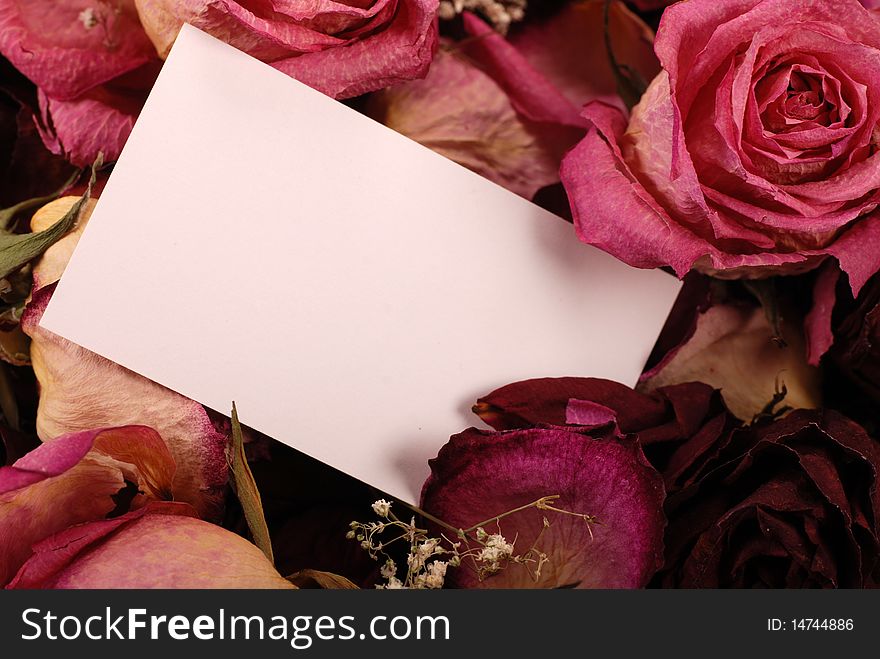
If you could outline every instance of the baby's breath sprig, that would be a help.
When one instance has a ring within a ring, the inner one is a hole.
[[[439,16],[441,20],[451,20],[465,11],[471,11],[482,15],[493,27],[497,31],[502,34],[506,34],[511,24],[520,21],[524,18],[527,4],[527,0],[440,0],[439,7]]]
[[[122,14],[122,9],[118,0],[95,0],[95,6],[90,6],[80,11],[77,17],[79,21],[87,31],[96,28],[101,29],[104,35],[103,44],[108,50],[115,50],[119,45],[118,37],[115,33],[116,22]]]
[[[398,518],[391,509],[392,504],[384,499],[373,502],[372,509],[379,518],[378,522],[351,522],[347,537],[359,542],[361,546],[373,559],[382,563],[380,574],[385,581],[376,588],[399,589],[433,589],[443,587],[448,567],[457,568],[464,563],[474,570],[481,581],[514,564],[524,567],[534,581],[538,581],[550,557],[538,547],[542,537],[551,524],[546,515],[542,517],[542,530],[526,552],[516,553],[517,536],[508,542],[502,533],[501,520],[514,514],[532,509],[581,518],[586,524],[592,540],[592,525],[600,523],[594,516],[565,510],[554,505],[560,495],[550,495],[497,515],[465,529],[456,528],[423,511],[418,511],[424,518],[449,531],[449,535],[441,532],[440,537],[430,537],[428,529],[419,528],[413,515],[408,523]],[[398,566],[388,549],[406,544],[406,567]],[[491,533],[485,529],[494,525],[496,532]]]

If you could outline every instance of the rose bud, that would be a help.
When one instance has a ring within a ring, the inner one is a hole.
[[[291,589],[296,588],[280,575],[257,547],[238,535],[192,516],[193,510],[184,503],[154,503],[116,518],[91,522],[70,528],[45,539],[34,547],[34,554],[21,568],[8,587],[17,589],[150,588],[236,588]]]
[[[437,40],[437,0],[379,0],[308,3],[268,3],[251,0],[135,0],[142,24],[161,57],[166,57],[182,24],[187,23],[215,36],[303,82],[335,98],[347,98],[426,75]]]
[[[563,428],[544,427],[500,433],[470,429],[452,437],[430,463],[431,473],[422,490],[422,508],[455,529],[465,529],[545,497],[558,495],[552,506],[576,515],[530,508],[485,524],[484,533],[499,536],[489,550],[507,557],[527,554],[530,549],[546,555],[547,563],[538,571],[535,564],[512,563],[482,580],[469,558],[445,572],[448,585],[472,588],[638,588],[644,586],[662,563],[662,539],[665,522],[662,510],[664,492],[661,478],[645,459],[636,442],[601,427],[590,434]],[[587,523],[580,515],[590,515],[597,523]],[[452,542],[456,534],[445,531]]]
[[[880,242],[880,156],[874,147],[880,104],[880,23],[856,0],[793,2],[789,0],[691,0],[670,5],[662,16],[654,47],[664,70],[653,80],[629,119],[610,106],[593,102],[583,111],[591,126],[586,137],[566,156],[561,171],[580,238],[639,268],[671,266],[680,277],[693,267],[726,278],[765,276],[806,272],[832,257],[848,275],[855,294],[880,267],[880,251],[864,247]]]
[[[152,429],[140,425],[87,431],[64,435],[40,446],[8,467],[0,467],[0,586],[5,585],[31,553],[32,545],[50,535],[73,525],[103,518],[110,514],[137,508],[149,501],[170,499],[175,469],[174,461],[161,437]]]
[[[863,587],[877,584],[880,493],[876,476],[880,465],[880,448],[859,425],[832,411],[820,412],[798,410],[781,420],[738,431],[707,476],[667,499],[666,565],[656,581],[664,587],[790,587]]]

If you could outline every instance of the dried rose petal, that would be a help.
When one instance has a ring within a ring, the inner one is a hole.
[[[141,426],[129,426],[72,433],[59,437],[35,449],[9,467],[0,467],[0,585],[5,584],[29,555],[33,544],[54,533],[75,524],[102,518],[118,507],[114,497],[126,486],[126,481],[133,483],[142,494],[135,497],[129,505],[136,507],[144,503],[146,498],[157,499],[169,498],[174,469],[174,462],[163,441],[154,430]]]
[[[422,508],[458,529],[467,527],[549,495],[561,495],[555,505],[572,512],[594,515],[601,523],[589,526],[580,518],[547,511],[525,510],[500,521],[501,532],[509,541],[516,537],[515,554],[525,554],[543,528],[543,515],[551,521],[537,546],[548,554],[550,560],[536,583],[523,566],[513,565],[481,582],[465,560],[461,567],[447,572],[449,581],[460,587],[531,587],[642,588],[662,564],[664,517],[662,510],[664,491],[660,475],[648,464],[635,441],[619,438],[598,439],[563,428],[541,428],[497,433],[470,429],[453,437],[430,463],[432,472],[422,491]],[[498,532],[494,524],[486,526],[487,533]]]
[[[37,432],[44,441],[66,433],[97,427],[138,424],[154,427],[169,446],[177,466],[173,487],[174,499],[192,504],[204,518],[213,518],[219,514],[227,477],[225,450],[226,436],[216,430],[202,406],[41,328],[39,321],[54,290],[53,284],[62,271],[94,207],[90,204],[81,215],[77,229],[47,251],[34,267],[36,290],[22,318],[22,329],[32,338],[31,357],[41,390],[37,422]],[[36,214],[32,225],[35,230],[53,222],[54,218],[63,214],[75,200],[68,197],[54,201]]]
[[[666,387],[647,395],[611,381],[594,378],[569,378],[536,379],[514,383],[501,388],[480,399],[474,410],[488,423],[497,428],[524,428],[541,424],[614,425],[622,431],[637,438],[649,461],[663,476],[667,492],[671,493],[698,480],[712,462],[729,444],[731,431],[742,423],[728,411],[718,391],[707,385],[695,382]]]
[[[101,153],[107,163],[117,160],[159,71],[158,62],[152,62],[132,72],[91,90],[75,98],[62,100],[50,97],[40,89],[39,100],[42,120],[41,133],[44,143],[53,153],[63,156],[74,165],[85,167],[91,165]]]
[[[517,113],[503,89],[477,66],[447,44],[437,55],[426,78],[390,88],[374,95],[370,102],[369,113],[391,128],[511,190],[529,199],[541,188],[558,181],[558,167],[564,151],[576,141],[577,135],[558,127],[532,122]]]
[[[141,26],[132,0],[0,0],[0,52],[50,97],[56,99],[73,99],[103,83],[137,68],[155,57],[155,51]],[[97,23],[89,27],[88,13],[89,9]]]
[[[34,556],[24,564],[10,584],[10,588],[250,588],[294,589],[293,585],[281,577],[258,548],[243,538],[215,525],[196,519],[188,505],[175,503],[154,503],[115,519],[97,521],[70,528],[44,540],[34,548]]]
[[[365,7],[360,3],[343,3],[326,0],[309,3],[277,3],[255,10],[254,3],[231,0],[136,0],[137,8],[146,31],[161,56],[166,56],[181,26],[185,22],[219,38],[305,83],[335,98],[351,97],[425,75],[432,58],[437,39],[437,0],[376,0]]]
[[[785,404],[797,408],[815,408],[821,406],[820,373],[806,362],[804,341],[801,328],[789,322],[784,324],[783,330],[786,346],[782,347],[773,341],[773,332],[761,307],[715,305],[699,316],[694,335],[659,367],[646,374],[639,386],[639,391],[652,391],[669,385],[687,382],[703,382],[720,390],[728,407],[739,418],[749,420],[770,402],[779,385],[784,384],[787,390]]]

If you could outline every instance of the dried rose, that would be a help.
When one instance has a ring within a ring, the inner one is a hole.
[[[654,44],[663,68],[627,121],[618,111],[597,103],[584,109],[591,126],[587,137],[566,157],[560,174],[568,191],[580,239],[599,246],[636,267],[672,266],[680,276],[692,267],[730,277],[755,277],[807,271],[832,256],[849,275],[854,292],[880,267],[880,251],[863,248],[880,240],[880,215],[875,209],[880,201],[880,156],[872,146],[880,113],[880,24],[855,0],[792,2],[788,0],[688,0],[666,8]]]
[[[496,429],[528,428],[539,424],[596,426],[613,424],[622,432],[637,438],[649,461],[663,476],[667,491],[672,492],[695,481],[703,474],[706,466],[728,443],[732,429],[740,425],[740,421],[730,414],[717,391],[704,384],[690,383],[662,388],[649,395],[643,394],[615,382],[594,378],[545,378],[518,382],[502,387],[479,399],[473,410],[485,421]]]
[[[0,467],[0,586],[5,585],[31,553],[31,546],[50,535],[73,525],[103,518],[114,511],[141,507],[149,500],[170,500],[175,464],[162,439],[154,430],[140,425],[86,431],[64,435],[40,446],[8,467]]]
[[[878,533],[880,529],[880,494],[877,479],[880,462],[880,446],[858,425],[834,412],[796,411],[778,422],[738,431],[714,470],[701,480],[668,498],[667,563],[657,580],[663,587],[861,587],[878,584]]]
[[[471,429],[453,437],[430,463],[432,472],[422,490],[422,508],[455,528],[465,528],[550,495],[561,496],[553,505],[571,512],[595,516],[599,524],[588,524],[580,517],[530,509],[516,513],[484,529],[489,534],[502,533],[518,556],[524,554],[530,547],[547,554],[549,561],[537,576],[523,565],[511,565],[481,582],[467,560],[446,574],[447,582],[460,587],[533,587],[642,588],[662,563],[662,536],[665,523],[662,508],[664,493],[661,477],[647,463],[636,442],[602,430],[594,432],[595,437],[563,428],[547,427],[496,433]],[[543,517],[551,523],[545,528]]]
[[[296,587],[279,575],[257,546],[220,527],[195,518],[187,505],[176,503],[152,503],[122,516],[75,526],[45,539],[34,547],[34,554],[21,568],[10,584],[10,588],[42,589],[53,588],[239,588],[292,589]]]
[[[289,1],[268,3],[257,0],[135,0],[144,28],[161,56],[166,56],[182,24],[188,23],[219,38],[332,97],[347,98],[425,75],[431,60],[437,37],[437,0],[346,0],[339,2],[328,0],[306,3]]]
[[[91,164],[102,150],[107,161],[116,160],[158,69],[156,53],[141,26],[132,0],[0,0],[0,52],[39,87],[43,140],[48,148],[80,166]]]
[[[34,267],[35,292],[21,320],[22,328],[31,338],[31,360],[41,388],[37,424],[38,435],[45,440],[71,432],[106,426],[141,424],[155,428],[167,443],[177,465],[173,486],[174,499],[192,504],[203,518],[214,518],[220,513],[227,479],[226,436],[215,428],[205,409],[200,405],[82,348],[40,327],[39,321],[54,291],[54,284],[60,276],[87,222],[94,204],[86,207],[75,230],[48,250]],[[75,199],[66,197],[55,201],[40,210],[31,222],[34,230],[50,224],[66,212]]]

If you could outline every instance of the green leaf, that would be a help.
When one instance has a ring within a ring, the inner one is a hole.
[[[14,219],[18,214],[36,209],[57,198],[69,187],[73,184],[80,175],[82,170],[77,169],[63,185],[57,190],[47,195],[22,201],[6,209],[0,209],[0,230],[7,230]]]
[[[20,234],[0,233],[0,279],[6,277],[42,254],[69,231],[75,224],[82,207],[90,197],[92,187],[96,178],[96,170],[102,165],[101,154],[92,166],[90,180],[85,193],[60,220],[46,230],[34,233]]]
[[[285,578],[299,588],[343,589],[358,589],[360,588],[346,577],[330,572],[316,570],[304,569]]]
[[[245,456],[242,431],[235,404],[233,401],[231,420],[232,429],[231,456],[230,463],[233,476],[233,488],[240,502],[255,545],[260,548],[269,560],[274,564],[274,560],[270,537],[263,510],[260,494]]]

